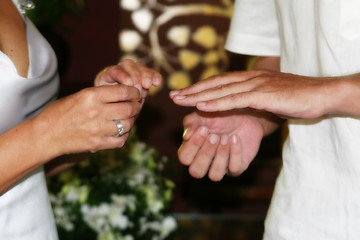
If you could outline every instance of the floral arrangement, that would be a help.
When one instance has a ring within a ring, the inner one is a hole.
[[[94,154],[74,167],[49,180],[48,185],[52,204],[60,239],[113,240],[138,240],[142,239],[151,240],[161,240],[166,238],[170,233],[176,229],[176,220],[167,212],[171,201],[172,191],[174,183],[164,176],[165,158],[159,159],[156,150],[137,140],[136,135],[132,133],[126,145],[121,149],[102,151]]]

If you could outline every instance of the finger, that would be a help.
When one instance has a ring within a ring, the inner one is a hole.
[[[214,159],[210,168],[208,176],[212,181],[218,181],[222,180],[224,176],[227,172],[228,165],[230,153],[230,147],[228,137],[227,135],[223,135],[222,137],[221,135],[220,143],[217,149],[215,158]]]
[[[265,104],[272,104],[271,99],[264,94],[259,93],[255,92],[245,92],[243,93],[237,93],[211,100],[197,103],[196,108],[201,111],[207,112],[226,111],[236,109],[246,108],[250,108],[256,110],[267,110]]]
[[[240,93],[247,92],[251,90],[251,84],[247,84],[247,81],[243,82],[237,83],[232,83],[224,85],[219,85],[215,88],[207,89],[203,91],[192,94],[186,95],[179,95],[174,97],[173,100],[176,104],[184,106],[194,106],[198,103],[200,102],[204,102],[212,100],[216,100],[220,98],[234,94]]]
[[[105,85],[104,86],[96,87],[96,89],[94,89],[99,95],[102,102],[107,103],[125,101],[139,101],[141,98],[140,93],[138,89],[134,87],[124,85],[120,84],[122,85],[115,85],[111,86]]]
[[[134,60],[127,59],[119,63],[118,66],[119,66],[126,70],[126,71],[130,76],[131,80],[132,80],[134,85],[137,84],[142,84],[142,77],[141,72],[136,62],[132,61]]]
[[[183,135],[183,139],[184,141],[188,141],[192,136],[194,133],[197,128],[198,130],[199,124],[198,119],[196,113],[192,113],[184,117],[183,124],[185,129]]]
[[[153,77],[153,86],[157,87],[161,86],[162,82],[163,82],[163,78],[161,74],[159,72],[155,71],[154,70]]]
[[[239,138],[235,135],[232,135],[230,138],[230,143],[231,141],[230,148],[230,153],[228,171],[229,169],[229,175],[233,176],[237,176],[241,174],[247,167],[246,165],[245,167],[243,161],[242,156],[242,150]]]
[[[138,63],[138,67],[141,73],[142,82],[142,86],[144,89],[148,89],[152,86],[158,86],[161,84],[162,78],[160,74],[154,70],[151,69],[146,66],[142,63]]]
[[[119,148],[123,147],[127,140],[129,136],[129,133],[126,133],[120,137],[116,136],[113,136],[107,137],[103,140],[103,144],[101,148],[97,150],[112,149]]]
[[[129,86],[133,86],[133,80],[132,82],[131,77],[128,73],[123,67],[115,65],[116,66],[111,66],[106,68],[97,75],[94,85],[96,86],[109,85],[120,84],[124,84]]]
[[[190,165],[194,158],[206,139],[209,133],[209,131],[205,126],[198,128],[189,141],[184,141],[182,145],[179,149],[178,154],[179,160],[182,164],[186,165]]]
[[[136,101],[133,101],[129,102],[120,102],[107,104],[105,107],[105,112],[104,114],[106,119],[109,120],[119,119],[120,120],[126,119],[137,116],[139,113],[141,109],[141,103]]]
[[[119,130],[115,121],[111,120],[109,120],[101,124],[102,128],[102,132],[101,134],[102,136],[111,137],[117,137],[119,132]],[[130,119],[119,120],[122,126],[123,126],[123,130],[124,134],[129,132],[133,126],[135,121],[135,118],[128,118]]]
[[[213,76],[207,79],[198,82],[189,87],[179,90],[172,91],[170,92],[170,96],[172,99],[176,97],[198,93],[204,91],[208,89],[216,88],[220,86],[226,85],[232,83],[241,82],[255,77],[260,74],[259,73],[255,71],[246,71],[242,72],[230,73],[226,73],[219,75]]]
[[[192,128],[189,127],[185,129],[183,133],[183,139],[184,141],[188,141],[192,136],[194,132]]]
[[[134,124],[135,120],[135,118],[128,118],[130,119],[120,120],[115,120],[117,121],[122,125],[123,129],[123,135],[130,132],[130,131]],[[119,130],[117,123],[115,121],[111,121],[112,123],[112,134],[109,136],[113,136],[118,137],[120,128]]]
[[[189,171],[190,175],[196,178],[201,178],[205,176],[209,170],[211,163],[215,156],[219,140],[219,136],[215,134],[210,134],[207,139],[204,143],[201,148],[196,155],[189,168]]]
[[[211,88],[213,88],[220,84],[224,84],[223,82],[229,79],[222,76],[226,75],[224,73],[223,75],[219,75],[213,76],[209,78],[198,82],[186,88],[179,90],[175,90],[170,92],[170,97],[173,98],[177,96],[183,95],[187,95],[197,93],[205,90]]]

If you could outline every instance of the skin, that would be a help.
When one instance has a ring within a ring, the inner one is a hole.
[[[211,112],[197,111],[185,117],[184,122],[185,133],[183,139],[183,143],[179,149],[178,154],[180,162],[188,166],[190,175],[196,178],[203,178],[208,172],[208,177],[214,181],[219,181],[227,174],[233,176],[238,176],[245,171],[257,153],[263,136],[270,134],[284,121],[271,113],[249,111],[248,109],[234,110],[212,113]],[[257,59],[253,69],[279,70],[279,66],[280,62],[278,57],[263,57]],[[181,91],[171,91],[170,96],[176,103],[175,96],[181,96]],[[199,133],[201,128],[205,129],[203,136]],[[211,143],[211,139],[218,139],[218,141]]]
[[[152,69],[148,68],[142,63],[137,63],[131,60],[125,60],[116,65],[107,67],[97,75],[94,81],[94,86],[99,87],[103,86],[124,85],[129,86],[134,89],[135,87],[139,92],[139,99],[136,103],[136,111],[132,113],[128,117],[114,118],[112,119],[119,119],[124,126],[125,134],[120,138],[122,142],[116,147],[121,147],[126,141],[129,135],[128,134],[136,119],[143,105],[148,92],[149,88],[153,86],[157,87],[161,85],[162,81],[162,76],[157,72]],[[72,166],[89,155],[88,153],[82,153],[78,154],[63,155],[45,164],[46,176],[51,177],[63,171]],[[134,103],[121,102],[124,108],[127,103],[127,108],[123,109],[122,115],[126,111],[130,112],[135,110],[130,106]],[[110,118],[108,123],[110,127],[114,128],[114,135],[116,136],[118,130],[111,118]],[[119,111],[118,109],[114,109],[114,111]],[[111,149],[115,147],[107,147]],[[99,113],[100,116],[103,113]]]
[[[6,0],[4,1],[0,1],[0,50],[4,53],[11,59],[15,66],[20,76],[26,77],[27,75],[29,63],[28,50],[26,34],[26,30],[24,22],[22,18],[18,12],[12,1]]]
[[[40,114],[17,125],[0,135],[0,154],[2,161],[0,161],[0,195],[32,171],[45,164],[50,176],[70,167],[81,159],[79,155],[72,157],[76,154],[94,152],[104,149],[117,148],[122,147],[128,138],[128,133],[133,125],[141,109],[148,90],[152,86],[160,86],[162,79],[160,74],[142,64],[127,59],[117,65],[108,67],[96,76],[93,87],[82,90],[67,97],[57,100],[44,109]],[[29,65],[26,33],[24,23],[16,8],[10,0],[0,1],[0,50],[9,57],[15,66],[19,75],[26,78]],[[125,134],[120,137],[116,136],[118,132],[114,119],[119,119],[124,126]]]
[[[194,144],[195,140],[201,137],[195,133],[197,127],[207,127],[210,134],[215,134],[219,136],[229,136],[236,135],[240,139],[238,146],[230,146],[227,160],[221,159],[228,162],[227,170],[234,175],[242,173],[253,159],[257,152],[262,138],[276,129],[283,119],[306,118],[316,118],[324,116],[331,116],[342,114],[356,116],[360,116],[360,104],[351,100],[360,98],[359,74],[336,77],[307,77],[279,72],[279,57],[268,57],[266,58],[259,58],[254,67],[255,70],[229,73],[212,77],[179,91],[170,92],[170,96],[175,103],[182,106],[195,106],[201,113],[194,113],[185,118],[184,127],[191,128],[189,136],[185,135],[183,144],[179,151],[180,161],[190,166],[189,170],[191,175],[195,177],[203,177],[208,170],[210,179],[217,181],[221,178],[212,176],[217,172],[216,176],[223,176],[226,171],[222,170],[214,171],[209,163],[217,159],[217,151],[213,154],[204,155],[202,148],[208,148],[208,144],[200,143]],[[232,151],[241,152],[236,158],[231,156]],[[249,121],[240,122],[239,118],[245,118]],[[224,117],[224,112],[234,113]],[[215,123],[222,127],[214,128]],[[218,144],[212,148],[220,148]],[[204,161],[208,164],[198,164]],[[237,161],[238,165],[231,162]],[[229,124],[232,131],[229,131]],[[190,142],[194,146],[189,146]],[[234,119],[238,119],[237,123]]]

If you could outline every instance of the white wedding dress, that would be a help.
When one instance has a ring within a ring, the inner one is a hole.
[[[29,56],[30,64],[27,79],[19,76],[14,64],[4,53],[0,51],[0,135],[15,125],[38,114],[45,106],[56,98],[58,87],[57,62],[56,57],[51,47],[27,18],[23,16],[26,26],[28,40]],[[43,168],[39,168],[30,174],[0,196],[0,240],[51,240],[58,239],[56,229],[48,195]],[[13,0],[14,4],[17,5],[17,1]],[[1,159],[1,161],[6,161],[6,159]]]

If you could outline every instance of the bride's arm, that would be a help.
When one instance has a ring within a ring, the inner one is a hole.
[[[123,85],[116,85],[114,86],[107,86],[88,88],[65,98],[60,99],[52,103],[42,112],[38,116],[17,125],[0,136],[0,192],[2,193],[28,174],[33,170],[55,158],[60,156],[74,153],[89,152],[94,152],[103,149],[122,147],[128,136],[128,132],[132,126],[135,118],[138,114],[141,108],[139,91],[135,87],[131,87]],[[118,130],[112,119],[121,119],[126,133],[121,137],[116,137]]]

